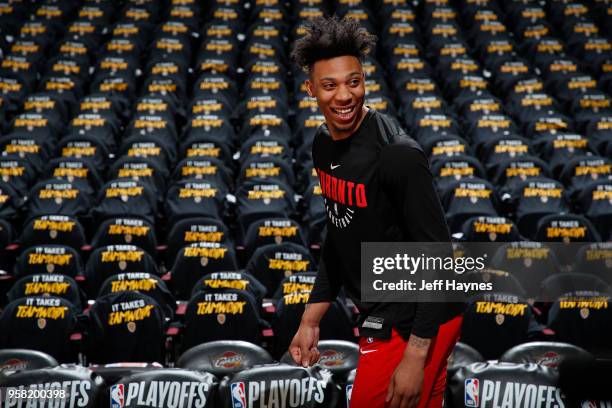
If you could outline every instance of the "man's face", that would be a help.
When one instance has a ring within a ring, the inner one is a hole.
[[[333,138],[340,139],[350,136],[359,126],[364,116],[363,108],[365,92],[364,75],[360,61],[355,56],[342,56],[324,60],[320,60],[315,63],[309,78],[306,82],[308,93],[311,97],[315,97]]]

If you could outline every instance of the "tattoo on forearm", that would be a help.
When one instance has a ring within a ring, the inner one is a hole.
[[[413,335],[411,335],[409,339],[409,345],[416,348],[421,349],[428,349],[431,341],[431,339],[426,339]]]

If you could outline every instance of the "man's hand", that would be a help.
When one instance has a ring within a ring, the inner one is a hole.
[[[296,364],[306,367],[313,365],[319,360],[320,354],[317,348],[320,330],[318,324],[309,323],[302,321],[297,332],[288,348],[292,357]]]
[[[389,408],[415,408],[420,400],[424,376],[424,367],[430,343],[430,339],[425,339],[412,335],[410,338],[402,359],[393,374],[390,382],[386,399]]]
[[[390,382],[386,399],[389,408],[412,408],[416,407],[420,399],[424,375],[424,369],[423,364],[418,361],[411,361],[404,357],[396,368]]]

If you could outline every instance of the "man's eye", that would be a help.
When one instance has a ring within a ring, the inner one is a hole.
[[[324,84],[323,87],[324,89],[329,90],[333,89],[334,87],[334,85],[332,84]]]
[[[361,82],[357,79],[353,80],[351,80],[350,83],[351,86],[358,86],[360,83]]]

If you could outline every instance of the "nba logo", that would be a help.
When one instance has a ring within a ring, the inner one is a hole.
[[[479,407],[479,380],[475,378],[469,378],[465,380],[465,407]]]
[[[124,384],[117,384],[110,387],[110,408],[124,408]]]
[[[347,385],[346,386],[346,406],[347,408],[350,407],[350,402],[352,393],[353,385],[354,384],[349,384]]]
[[[245,386],[244,382],[240,382],[236,383],[231,383],[232,408],[247,408],[246,395],[245,390]]]

